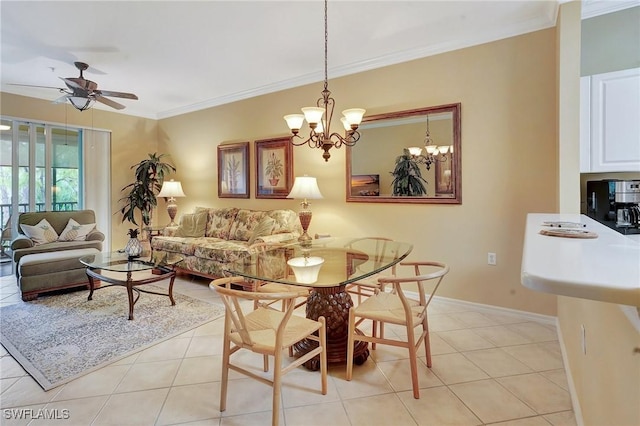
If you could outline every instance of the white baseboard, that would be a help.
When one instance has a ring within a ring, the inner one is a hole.
[[[463,306],[466,308],[471,308],[477,311],[486,311],[494,314],[497,310],[501,314],[521,318],[527,321],[532,321],[541,322],[550,325],[556,326],[557,317],[553,316],[545,315],[497,306],[484,304],[439,296],[434,296],[433,300],[444,302],[455,305]],[[418,292],[406,292],[407,295],[412,298],[418,298]]]
[[[559,343],[561,350],[563,360],[564,368],[567,378],[568,385],[575,418],[576,422],[578,426],[584,426],[584,422],[581,411],[580,403],[578,398],[570,367],[562,333],[559,321],[556,321],[556,328],[558,336]]]

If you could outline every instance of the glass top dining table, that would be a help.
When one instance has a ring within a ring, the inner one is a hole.
[[[266,246],[239,260],[225,267],[227,274],[242,276],[249,280],[297,285],[311,288],[306,305],[306,317],[316,320],[322,315],[327,320],[327,359],[330,364],[344,364],[347,356],[348,315],[353,303],[348,290],[348,284],[357,282],[392,267],[409,255],[413,248],[413,244],[378,238],[328,238],[313,239],[309,245],[296,242],[274,246]],[[370,356],[367,342],[357,341],[354,346],[354,363],[359,366]],[[314,349],[315,341],[304,339],[293,346],[298,355]],[[308,369],[317,370],[319,366],[317,357],[304,364]]]
[[[409,255],[413,247],[410,243],[374,238],[327,237],[312,240],[310,244],[295,242],[265,247],[226,266],[227,274],[243,276],[248,279],[319,288],[337,287],[346,285],[376,274],[391,267]]]

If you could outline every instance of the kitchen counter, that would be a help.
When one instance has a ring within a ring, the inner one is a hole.
[[[640,307],[640,243],[609,228],[584,215],[572,214],[549,214],[529,213],[527,217],[521,272],[521,282],[525,287],[538,291],[633,306]],[[599,238],[590,239],[557,237],[541,235],[539,230],[551,228],[541,225],[547,221],[581,222],[586,225],[585,230],[597,233]]]

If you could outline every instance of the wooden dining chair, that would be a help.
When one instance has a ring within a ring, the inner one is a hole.
[[[281,384],[283,375],[313,358],[320,356],[321,391],[323,395],[327,393],[327,365],[326,324],[324,316],[315,321],[298,315],[293,315],[294,303],[283,303],[286,308],[284,312],[265,306],[260,302],[270,302],[276,300],[289,301],[301,296],[301,292],[267,293],[231,289],[231,285],[242,282],[244,277],[229,277],[213,280],[209,286],[218,293],[225,306],[225,316],[220,403],[220,411],[225,411],[230,369],[273,387],[272,416],[272,425],[278,425],[281,394]],[[232,362],[231,355],[243,349],[263,355],[263,371],[269,371],[269,356],[274,358],[274,366],[271,378],[264,377],[239,365]],[[283,367],[283,351],[304,339],[308,339],[318,342],[318,347],[295,359],[287,366]],[[242,304],[242,300],[259,301],[258,307],[254,309],[246,303]]]
[[[347,292],[357,296],[358,303],[362,302],[363,297],[369,297],[373,295],[378,288],[379,290],[381,285],[378,280],[378,279],[383,277],[394,276],[396,271],[396,265],[389,269],[352,283],[348,284],[346,287]],[[371,237],[365,239],[367,240],[376,239],[376,245],[374,255],[368,260],[374,263],[374,267],[378,267],[386,256],[393,255],[392,250],[388,243],[392,241],[391,239],[382,237]],[[357,249],[359,238],[349,243],[348,248]]]
[[[354,345],[356,341],[365,341],[373,344],[378,343],[407,348],[409,352],[413,391],[414,398],[419,399],[419,390],[417,360],[418,347],[424,342],[427,364],[428,368],[432,367],[427,311],[428,306],[444,277],[449,271],[449,267],[445,263],[425,261],[421,262],[401,262],[400,266],[413,266],[415,276],[403,277],[399,276],[379,278],[381,286],[392,285],[391,292],[386,292],[379,288],[374,295],[364,300],[361,304],[350,308],[349,312],[346,380],[350,381],[352,377]],[[407,336],[406,340],[384,338],[384,323],[400,325],[406,328]],[[363,320],[371,320],[373,323],[371,336],[360,334],[356,329],[356,325]],[[417,300],[407,297],[405,286],[412,283],[417,283],[418,296]],[[431,280],[434,284],[430,294],[426,294],[426,286]],[[380,336],[376,336],[376,323],[380,323]],[[416,337],[415,329],[421,326],[421,330]],[[422,269],[428,269],[428,272],[422,273]]]

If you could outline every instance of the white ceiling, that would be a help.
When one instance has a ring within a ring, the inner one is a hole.
[[[6,85],[10,83],[65,87],[59,77],[78,77],[73,61],[82,61],[91,65],[84,77],[98,83],[98,89],[136,93],[140,100],[113,99],[127,106],[121,113],[157,119],[324,80],[324,41],[323,4],[322,0],[274,1],[265,0],[247,1],[4,1],[0,2],[1,36],[1,91],[53,101],[61,95],[55,90]],[[329,79],[554,26],[558,5],[556,0],[448,1],[363,1],[329,0]],[[98,103],[100,109],[110,109]]]

